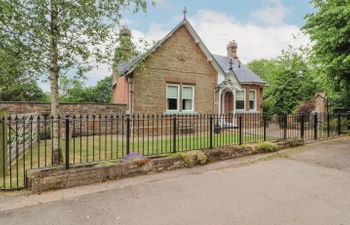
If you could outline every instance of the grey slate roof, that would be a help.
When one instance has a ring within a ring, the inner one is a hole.
[[[242,63],[237,61],[238,60],[233,60],[233,71],[235,74],[237,78],[240,83],[254,83],[265,84],[267,83],[263,80],[256,74],[247,67]],[[216,60],[220,65],[225,72],[227,73],[229,72],[230,64],[230,57],[227,56],[213,55]]]

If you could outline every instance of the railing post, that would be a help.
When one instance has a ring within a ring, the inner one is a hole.
[[[330,115],[327,111],[327,137],[330,137]]]
[[[209,125],[210,133],[209,131],[210,137],[209,148],[212,149],[213,147],[213,118],[212,114],[210,114],[209,119]]]
[[[8,156],[7,149],[7,143],[8,139],[6,122],[7,114],[6,112],[0,111],[1,122],[0,139],[0,177],[3,177],[2,181],[4,183],[7,172],[7,170],[6,172],[8,162],[7,160]],[[5,184],[4,187],[2,188],[5,188]]]
[[[127,156],[130,152],[130,115],[127,115],[126,118],[126,124],[127,122],[126,127],[127,125],[126,130],[126,154]]]
[[[266,137],[267,125],[267,117],[266,113],[263,113],[263,140],[266,141]]]
[[[66,115],[65,118],[65,168],[68,169],[69,169],[69,162],[70,142],[69,144],[70,138],[70,126],[69,115]]]
[[[287,119],[288,115],[289,114],[285,113],[283,119],[284,117],[284,140],[288,139],[287,138]]]
[[[239,117],[239,145],[243,144],[242,143],[242,134],[243,136],[242,129],[242,116],[240,113],[238,119]]]
[[[317,132],[318,120],[318,116],[317,112],[315,112],[314,117],[314,140],[317,140]]]
[[[177,131],[176,126],[176,115],[173,115],[173,153],[176,153],[176,129]]]
[[[304,139],[304,129],[305,125],[304,120],[305,122],[305,116],[303,112],[301,112],[300,117],[300,124],[301,122],[300,131],[300,135],[301,139]]]
[[[341,133],[341,116],[339,112],[338,115],[338,119],[337,123],[338,127],[337,125],[338,130],[338,134],[340,137]]]

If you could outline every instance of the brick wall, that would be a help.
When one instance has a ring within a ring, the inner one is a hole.
[[[166,111],[166,83],[185,84],[195,85],[195,102],[194,111],[201,113],[213,113],[214,93],[217,77],[217,73],[207,58],[196,43],[185,27],[181,27],[161,46],[149,57],[144,61],[145,69],[139,69],[134,72],[134,85],[133,89],[134,93],[133,99],[134,113],[141,113],[160,114]]]
[[[82,114],[83,115],[104,115],[117,114],[121,114],[125,113],[126,109],[126,105],[120,104],[112,104],[90,103],[61,103],[60,106],[61,114],[63,115],[66,113],[73,115],[73,114],[78,115]],[[6,110],[10,114],[17,114],[37,112],[43,116],[50,115],[50,103],[36,102],[0,102],[0,110]]]

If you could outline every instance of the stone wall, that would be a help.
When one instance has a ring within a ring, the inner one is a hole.
[[[27,171],[27,184],[33,193],[39,193],[51,190],[66,188],[102,182],[104,181],[145,174],[154,173],[187,167],[191,167],[217,161],[226,160],[261,153],[257,145],[251,144],[252,145],[236,146],[229,146],[212,149],[199,150],[184,152],[180,152],[168,157],[158,157],[150,158],[134,162],[121,161],[123,160],[74,166],[67,170],[63,168],[55,168],[35,169]],[[304,144],[303,140],[289,140],[280,142],[274,143],[277,147],[274,151],[290,147],[296,147]]]
[[[194,111],[200,113],[213,113],[214,101],[214,92],[216,85],[217,73],[195,41],[185,27],[181,27],[164,43],[150,56],[144,62],[144,68],[135,70],[134,75],[134,83],[133,87],[134,91],[133,99],[134,113],[149,114],[160,114],[166,111],[166,84],[192,85],[195,87],[194,96],[195,100]]]
[[[70,115],[107,115],[124,114],[126,110],[126,105],[120,104],[114,104],[92,103],[61,103],[60,106],[61,114],[62,116],[67,113]],[[45,116],[50,115],[50,103],[38,102],[0,102],[0,110],[4,110],[8,112],[8,114],[16,114],[31,113],[36,112],[40,114],[38,115]]]

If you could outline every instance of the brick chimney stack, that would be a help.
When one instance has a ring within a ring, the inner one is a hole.
[[[238,60],[237,51],[237,44],[235,40],[232,40],[232,42],[231,40],[227,46],[227,52],[228,56],[232,58],[234,60]]]

